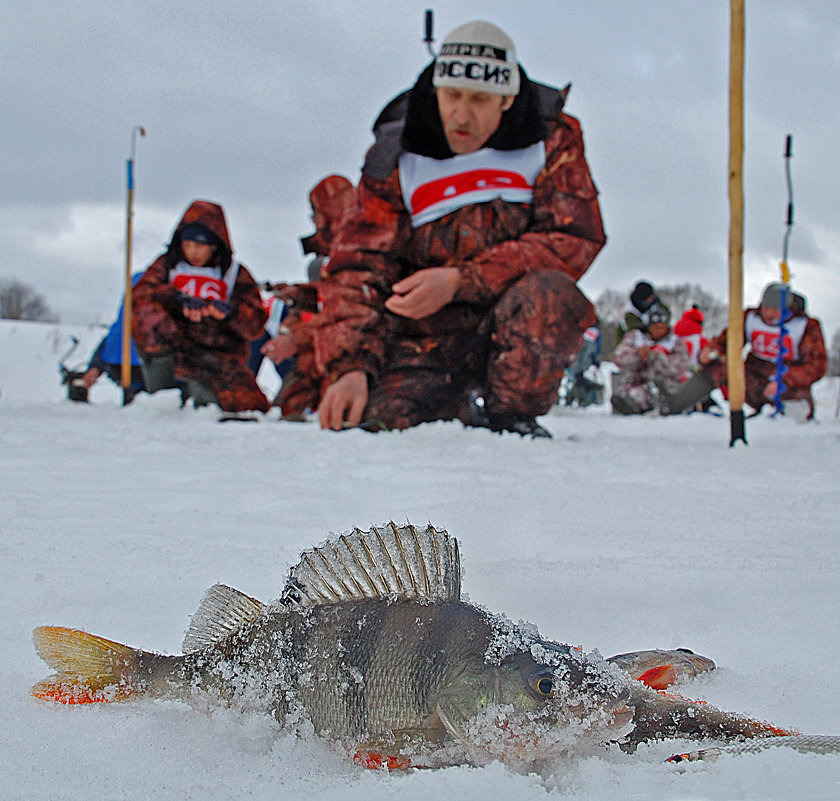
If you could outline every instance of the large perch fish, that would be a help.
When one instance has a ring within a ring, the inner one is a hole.
[[[143,697],[189,698],[201,693],[271,714],[290,727],[307,720],[318,734],[347,746],[363,764],[411,765],[484,764],[496,758],[516,770],[541,771],[559,756],[613,741],[630,751],[642,741],[663,738],[710,738],[722,742],[788,733],[767,724],[722,712],[708,705],[661,694],[630,678],[618,665],[630,666],[625,654],[614,663],[572,647],[543,640],[533,627],[513,622],[460,599],[461,577],[458,544],[445,530],[391,524],[364,531],[356,529],[302,555],[279,599],[267,605],[221,584],[210,589],[190,623],[180,656],[167,656],[140,650],[79,631],[54,627],[37,628],[33,636],[38,653],[57,673],[33,686],[35,697],[66,703],[121,701]]]

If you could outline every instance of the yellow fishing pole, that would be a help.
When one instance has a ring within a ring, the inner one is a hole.
[[[743,108],[744,44],[744,0],[731,0],[730,6],[731,16],[729,90],[729,190],[730,212],[729,245],[729,322],[727,330],[727,381],[729,388],[730,420],[730,448],[738,439],[746,443],[743,406],[745,399],[745,373],[741,354],[744,336],[742,290],[743,231],[744,227],[743,170],[744,130]]]

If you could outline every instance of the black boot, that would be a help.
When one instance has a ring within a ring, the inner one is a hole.
[[[523,437],[528,435],[532,438],[545,438],[552,439],[552,434],[538,423],[535,417],[531,416],[507,414],[489,415],[489,428],[499,433],[503,431],[507,431],[518,434]]]
[[[621,415],[629,415],[642,414],[642,411],[634,399],[628,396],[614,395],[611,398],[611,405],[614,413]]]
[[[660,408],[660,414],[665,415],[679,414],[695,406],[706,397],[715,386],[714,382],[709,373],[702,369],[697,372],[687,381],[680,385],[678,389],[671,393],[664,392],[661,387],[659,400]]]
[[[147,392],[151,394],[159,390],[172,388],[176,388],[174,369],[175,371],[175,358],[174,354],[155,355],[140,354],[143,377]]]
[[[551,433],[536,422],[536,417],[511,413],[488,413],[480,396],[473,392],[469,398],[469,418],[464,424],[469,427],[484,427],[498,433],[506,431],[533,438],[552,438]]]
[[[182,397],[185,402],[187,398],[192,398],[194,408],[198,408],[213,404],[218,404],[218,400],[216,396],[202,384],[191,379],[187,381],[186,390],[186,398],[183,398],[184,394],[182,390]]]

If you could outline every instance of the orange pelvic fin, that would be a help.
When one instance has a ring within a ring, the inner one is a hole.
[[[384,768],[389,771],[402,770],[409,770],[412,766],[410,759],[402,756],[389,755],[365,750],[358,750],[353,756],[353,763],[362,767],[375,770]]]
[[[45,626],[35,629],[33,636],[36,649],[43,660],[56,670],[56,674],[37,683],[32,689],[32,694],[39,699],[69,704],[93,703],[125,700],[135,693],[129,681],[130,676],[137,673],[137,667],[142,651],[81,631],[58,627]]]
[[[756,721],[756,725],[764,730],[768,736],[784,736],[801,735],[802,733],[797,730],[784,728],[773,725],[764,721]]]

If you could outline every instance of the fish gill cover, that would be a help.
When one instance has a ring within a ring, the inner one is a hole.
[[[550,670],[553,685],[551,703],[524,712],[512,704],[494,705],[473,718],[466,727],[468,737],[489,756],[519,770],[531,770],[544,774],[552,772],[570,757],[593,753],[609,742],[619,741],[633,729],[632,714],[615,714],[624,710],[623,702],[627,699],[627,675],[603,659],[597,651],[587,653],[576,647],[544,640],[535,625],[524,621],[514,623],[504,613],[489,613],[493,634],[485,654],[488,663],[499,665],[517,655],[529,654],[535,664]]]

